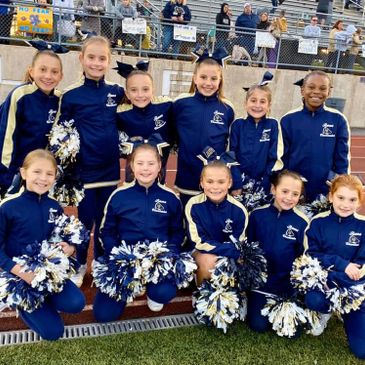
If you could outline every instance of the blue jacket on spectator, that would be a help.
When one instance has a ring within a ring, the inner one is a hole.
[[[10,10],[10,8],[5,5],[10,5],[10,0],[0,0],[0,15],[8,14]]]
[[[162,11],[163,19],[164,17],[163,21],[168,22],[173,22],[175,21],[170,18],[175,17],[177,17],[181,15],[183,15],[184,22],[183,23],[177,22],[180,24],[187,24],[191,19],[191,13],[189,8],[187,5],[179,4],[174,2],[168,1]]]
[[[236,31],[248,32],[252,32],[252,33],[256,32],[257,24],[259,23],[259,19],[258,15],[253,13],[249,14],[242,13],[236,20],[235,27]],[[248,29],[236,29],[238,28],[250,28]],[[243,35],[238,33],[237,33],[238,36]]]

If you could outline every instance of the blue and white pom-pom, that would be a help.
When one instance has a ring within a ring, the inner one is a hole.
[[[130,302],[144,291],[144,282],[142,276],[142,269],[141,262],[136,251],[136,247],[131,247],[122,241],[121,245],[112,249],[108,262],[107,262],[101,257],[93,262],[92,272],[94,278],[93,282],[100,291],[108,295],[118,301]]]
[[[74,125],[74,121],[73,119],[69,121],[60,121],[56,124],[54,124],[49,135],[49,149],[64,169],[67,166],[76,161],[76,156],[80,150],[80,137],[78,131]]]
[[[193,281],[195,273],[197,269],[197,266],[195,261],[191,254],[186,252],[182,252],[175,259],[174,267],[173,268],[175,276],[176,284],[179,289],[188,287],[191,281]]]
[[[204,281],[197,291],[194,295],[196,299],[195,304],[195,315],[200,323],[208,325],[213,325],[218,328],[223,330],[225,334],[229,325],[239,316],[239,298],[237,293],[234,289],[220,288],[215,288],[209,281]]]
[[[293,263],[290,280],[294,288],[300,292],[304,294],[311,290],[317,290],[325,293],[328,288],[327,286],[328,270],[323,269],[318,259],[304,254],[296,259]]]
[[[119,142],[119,153],[120,157],[124,157],[128,155],[129,153],[129,147],[128,147],[124,144],[129,140],[129,136],[123,131],[118,130]]]
[[[218,257],[216,262],[215,267],[211,272],[211,277],[210,281],[215,288],[232,288],[236,287],[236,282],[237,284],[236,277],[237,271],[236,267],[235,260],[225,257]]]
[[[327,197],[322,194],[319,194],[316,199],[312,202],[311,203],[301,204],[296,207],[301,211],[310,219],[314,216],[322,212],[323,212],[327,211],[331,209],[331,204]]]
[[[247,313],[247,296],[245,292],[240,292],[239,295],[239,311],[238,316],[239,320],[243,321],[246,319]]]
[[[358,310],[365,299],[365,284],[360,284],[358,285],[354,285],[347,288],[343,287],[335,287],[327,291],[326,296],[330,302],[330,311],[339,313],[340,314],[344,314],[354,311]]]

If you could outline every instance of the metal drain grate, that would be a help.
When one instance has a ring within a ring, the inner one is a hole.
[[[89,324],[65,326],[65,331],[62,339],[68,339],[94,337],[125,333],[149,331],[197,325],[199,324],[193,313],[183,314],[160,317],[146,318],[120,321],[101,324],[95,323]],[[0,346],[31,343],[38,342],[42,340],[36,333],[31,330],[19,330],[17,331],[8,331],[0,333]]]

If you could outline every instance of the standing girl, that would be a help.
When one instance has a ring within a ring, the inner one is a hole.
[[[173,191],[158,182],[158,176],[161,169],[161,159],[156,147],[143,143],[134,149],[131,159],[131,166],[135,179],[132,183],[123,185],[112,194],[105,208],[105,213],[101,227],[101,239],[105,252],[105,257],[107,261],[113,248],[120,246],[122,240],[128,245],[133,245],[146,240],[151,242],[157,239],[162,242],[166,241],[168,249],[175,253],[179,253],[184,237],[181,203]],[[160,311],[166,303],[176,296],[176,285],[169,278],[157,284],[147,283],[147,304],[152,311]],[[116,320],[120,317],[126,305],[125,301],[117,301],[98,290],[94,303],[94,314],[97,321],[104,322]]]
[[[266,284],[258,291],[251,291],[248,295],[248,307],[247,316],[248,324],[253,331],[262,332],[267,331],[271,326],[268,319],[261,314],[261,311],[267,302],[267,298],[272,295],[286,298],[293,295],[293,289],[290,283],[290,274],[294,260],[303,253],[304,249],[303,244],[304,232],[309,222],[305,215],[295,208],[299,200],[303,193],[304,185],[300,175],[292,171],[284,170],[277,175],[272,184],[271,191],[274,197],[273,203],[256,209],[250,215],[247,232],[248,242],[254,242],[258,241],[267,261],[267,270],[268,276]]]
[[[211,273],[215,266],[218,256],[222,256],[235,259],[239,258],[239,251],[230,237],[234,237],[235,240],[240,241],[244,240],[248,217],[246,209],[231,196],[227,194],[232,184],[232,179],[230,170],[222,160],[217,160],[210,163],[204,167],[201,173],[200,184],[203,190],[202,194],[192,197],[188,202],[185,209],[188,229],[188,236],[193,246],[194,250],[193,255],[196,261],[198,267],[197,274],[197,286],[201,285],[203,281],[211,279]]]
[[[147,71],[148,65],[148,61],[139,61],[135,67],[118,61],[118,73],[126,79],[126,84],[125,96],[123,100],[123,104],[119,105],[117,111],[117,124],[119,129],[125,133],[130,138],[141,137],[147,140],[153,133],[159,133],[162,139],[171,145],[173,139],[172,124],[172,103],[170,99],[166,97],[154,97],[153,82],[152,76]],[[162,166],[162,173],[165,177],[165,170],[169,154],[169,148],[163,149]],[[127,163],[126,170],[126,182],[132,181],[130,167]]]
[[[332,181],[329,197],[333,207],[330,211],[319,214],[313,218],[306,233],[308,244],[307,254],[319,260],[323,268],[329,269],[327,284],[329,288],[347,288],[357,285],[364,284],[363,269],[365,262],[365,217],[357,214],[356,211],[360,206],[363,199],[363,186],[357,177],[349,175],[340,175]],[[359,358],[365,359],[365,305],[363,302],[357,310],[350,310],[342,314],[345,330],[351,351]],[[309,308],[323,313],[328,313],[330,304],[327,294],[318,291],[310,291],[306,296],[306,303]]]
[[[197,61],[189,93],[183,94],[176,99],[173,105],[173,112],[178,141],[178,149],[177,174],[175,184],[180,193],[180,198],[184,206],[191,196],[199,194],[199,185],[202,163],[195,157],[207,146],[211,146],[219,156],[226,150],[230,125],[234,119],[234,112],[232,104],[223,96],[223,69],[224,61],[229,57],[224,49],[217,49],[211,56],[206,49],[201,56],[197,56]]]
[[[95,223],[94,236],[94,257],[102,256],[102,252],[98,237],[98,232],[105,204],[110,195],[117,185],[120,179],[119,150],[118,143],[119,139],[116,123],[116,109],[124,94],[124,90],[121,86],[107,82],[104,78],[109,66],[111,58],[109,41],[105,37],[96,36],[87,39],[83,45],[79,59],[83,69],[83,76],[80,81],[72,85],[63,92],[61,99],[58,120],[63,121],[73,120],[80,136],[80,151],[77,157],[76,170],[85,188],[85,196],[78,208],[79,218],[90,231]],[[86,271],[87,245],[85,249],[78,249],[77,258],[80,264],[79,274],[73,279],[77,285],[81,286]]]
[[[66,49],[57,45],[50,45],[50,50],[47,46],[47,43],[43,41],[33,42],[35,47],[40,48],[34,56],[31,65],[28,69],[25,76],[25,83],[14,89],[8,96],[0,108],[0,154],[1,158],[0,167],[0,195],[3,195],[11,184],[14,176],[22,165],[25,156],[31,151],[38,148],[46,148],[48,141],[47,134],[49,133],[55,120],[56,115],[59,103],[59,92],[55,90],[62,78],[62,63],[60,58],[54,51],[65,53]]]
[[[58,215],[62,214],[62,209],[56,201],[48,197],[49,190],[55,181],[57,166],[55,160],[50,152],[38,149],[27,154],[20,170],[22,177],[25,181],[25,191],[20,194],[16,194],[3,201],[0,207],[0,268],[19,277],[30,285],[35,277],[34,272],[24,271],[22,266],[16,263],[13,258],[27,253],[27,245],[49,239]],[[70,313],[79,313],[85,305],[85,299],[83,294],[70,280],[66,280],[61,292],[49,295],[41,306],[31,312],[19,309],[20,316],[27,325],[44,339],[49,340],[55,340],[63,336],[64,326],[59,311]],[[75,252],[75,247],[65,242],[61,242],[62,249],[68,257]]]
[[[252,86],[248,89],[246,97],[246,110],[248,115],[246,119],[236,119],[231,126],[229,149],[235,152],[236,158],[240,165],[232,167],[233,182],[232,189],[232,195],[240,195],[242,192],[242,175],[247,179],[253,179],[256,181],[262,181],[264,187],[268,194],[270,187],[270,176],[272,172],[282,169],[282,163],[281,158],[283,151],[283,146],[282,137],[279,125],[276,119],[267,117],[271,106],[271,91],[267,84],[272,79],[272,75],[267,71],[261,83]]]
[[[326,100],[330,94],[331,82],[329,76],[322,71],[311,71],[305,78],[301,86],[301,92],[303,99],[303,106],[289,112],[282,117],[281,124],[284,146],[283,162],[285,168],[296,171],[302,175],[308,182],[306,186],[306,198],[308,202],[314,201],[318,194],[326,195],[328,191],[327,181],[332,180],[335,175],[349,172],[350,144],[350,133],[348,121],[342,113],[325,105]]]

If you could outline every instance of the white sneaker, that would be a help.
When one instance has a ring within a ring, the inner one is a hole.
[[[148,297],[147,298],[147,304],[150,310],[154,312],[158,312],[162,310],[164,306],[163,304],[156,302],[152,300]]]
[[[310,332],[313,336],[317,336],[321,335],[327,326],[327,324],[332,315],[331,313],[327,314],[322,314],[322,312],[319,316],[319,326],[312,329]]]
[[[80,265],[80,266],[77,273],[71,276],[70,280],[78,287],[80,288],[82,285],[84,277],[86,273],[87,267],[86,263],[85,265]]]

